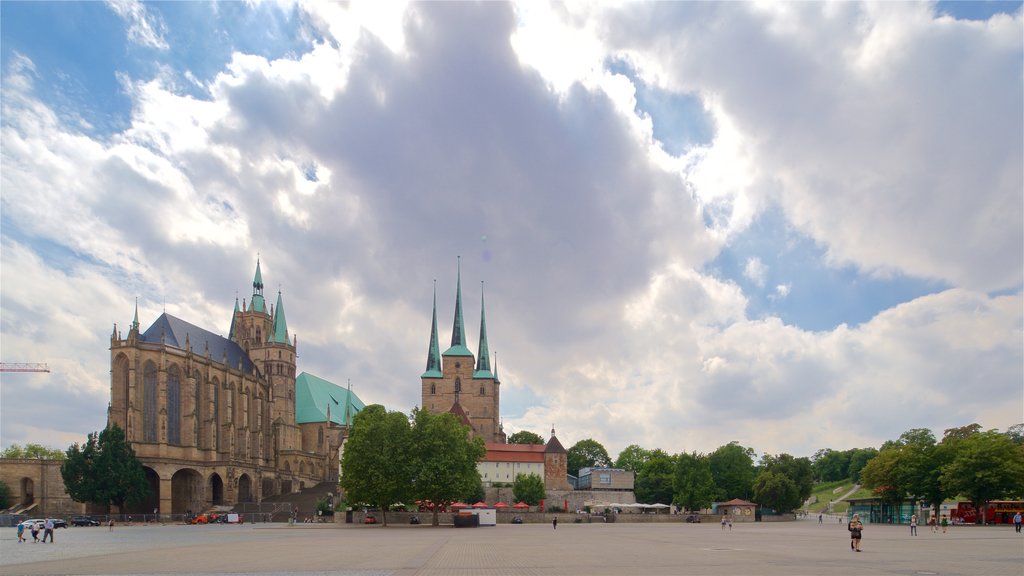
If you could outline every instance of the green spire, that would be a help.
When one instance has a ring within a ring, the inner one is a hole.
[[[266,307],[263,295],[263,283],[259,259],[258,257],[256,270],[253,282],[253,292],[249,310],[257,312],[266,312]]]
[[[452,334],[451,347],[443,353],[446,356],[473,356],[467,347],[463,319],[461,300],[461,257],[459,259],[457,282],[457,291],[455,315]]]
[[[287,327],[281,292],[279,290],[277,302],[275,306],[271,333],[268,338],[269,342],[288,344],[289,343]]]
[[[138,309],[138,301],[136,296],[135,303],[135,307],[134,316],[131,328],[137,331],[139,330]]]
[[[442,377],[439,347],[437,331],[436,290],[436,281],[435,281],[433,301],[433,309],[431,334],[426,366],[426,370],[420,378],[440,378]]]
[[[236,318],[240,309],[237,295],[236,293],[236,298],[229,331],[229,336],[228,338],[233,340],[235,335],[235,328]]]
[[[490,369],[490,361],[486,330],[483,288],[483,282],[481,282],[481,316],[480,333],[478,351],[478,358],[476,368],[473,374],[473,378],[495,378]]]

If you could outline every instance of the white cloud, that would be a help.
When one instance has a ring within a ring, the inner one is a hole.
[[[765,277],[769,268],[758,258],[752,257],[746,261],[743,273],[745,277],[759,287],[763,287],[765,282]]]
[[[161,16],[149,11],[140,0],[108,0],[107,5],[128,24],[127,34],[129,41],[143,46],[160,50],[169,50],[169,45],[164,37],[167,31],[166,26]]]

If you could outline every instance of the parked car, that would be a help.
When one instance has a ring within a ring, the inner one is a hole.
[[[42,530],[46,520],[37,518],[35,519],[28,519],[21,522],[20,524],[24,526],[26,530],[30,529],[33,524],[37,525],[39,530]]]
[[[55,529],[58,528],[68,528],[68,523],[64,519],[56,518],[52,518],[48,519],[51,520]]]
[[[377,523],[377,519],[372,515],[366,515],[364,519],[364,524],[375,524]]]
[[[697,514],[692,514],[688,516],[687,515],[686,522],[691,523],[700,523],[701,521],[701,516]]]
[[[71,519],[71,525],[76,527],[85,526],[99,526],[100,522],[90,516],[76,516]]]

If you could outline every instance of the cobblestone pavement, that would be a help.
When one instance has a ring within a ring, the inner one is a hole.
[[[852,552],[844,525],[803,521],[783,523],[736,524],[731,532],[715,524],[571,524],[568,516],[555,531],[547,524],[506,525],[468,529],[422,526],[356,526],[275,524],[191,526],[185,525],[116,527],[113,533],[102,527],[59,529],[53,543],[17,543],[14,528],[6,529],[0,539],[0,575],[195,574],[286,574],[300,576],[380,576],[629,575],[865,575],[1021,576],[1024,572],[1024,535],[1014,533],[1012,527],[954,527],[946,534],[933,534],[925,527],[917,537],[910,537],[908,527],[868,525],[864,533],[863,553]]]

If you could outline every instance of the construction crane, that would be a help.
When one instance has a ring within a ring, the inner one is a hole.
[[[48,373],[51,372],[46,363],[16,363],[0,362],[0,372],[43,372]]]

